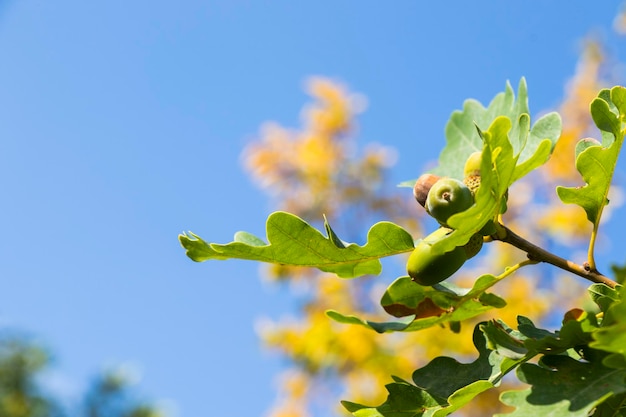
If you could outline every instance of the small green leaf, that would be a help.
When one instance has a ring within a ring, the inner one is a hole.
[[[222,259],[234,258],[297,266],[315,267],[323,271],[335,273],[341,277],[348,278],[371,274],[376,275],[380,273],[382,268],[379,258],[406,252],[413,249],[413,239],[410,234],[399,226],[389,222],[379,222],[369,229],[366,245],[345,244],[339,239],[327,222],[324,223],[328,238],[297,216],[284,212],[276,212],[267,217],[267,244],[257,237],[245,232],[237,232],[234,242],[227,244],[208,243],[193,233],[180,235],[179,240],[192,260],[200,262],[212,259]]]
[[[444,291],[438,291],[430,287],[425,287],[415,283],[410,277],[406,276],[397,279],[388,287],[381,300],[381,305],[386,312],[396,317],[415,316],[416,318],[425,317],[442,314],[445,308],[449,308],[459,297]]]
[[[588,292],[593,302],[597,304],[602,312],[606,312],[611,305],[616,301],[620,301],[619,289],[622,287],[619,285],[615,288],[611,288],[604,284],[593,284],[588,288]]]
[[[527,363],[520,366],[517,372],[518,376],[521,381],[531,385],[531,388],[520,391],[509,391],[502,394],[501,401],[505,404],[517,408],[514,412],[497,416],[518,417],[538,416],[553,417],[587,417],[594,408],[613,395],[622,393],[626,391],[626,370],[617,370],[607,368],[598,363],[587,363],[577,361],[567,356],[556,355],[552,356],[544,356],[541,361],[541,366]]]
[[[594,146],[601,146],[601,143],[596,140],[597,139],[591,138],[584,138],[579,141],[576,145],[575,150],[575,156],[577,159],[579,155],[588,148]]]
[[[536,121],[529,133],[528,141],[524,143],[518,156],[514,174],[511,183],[515,182],[548,161],[561,134],[562,128],[562,123],[559,113],[553,112],[545,115]]]
[[[264,246],[266,243],[261,239],[254,235],[244,231],[240,231],[235,233],[234,237],[234,241],[243,243],[252,246]]]
[[[513,178],[513,182],[517,181],[535,169],[547,162],[552,153],[553,148],[553,144],[548,138],[539,143],[533,155],[520,164],[515,167]]]
[[[594,122],[599,129],[603,131],[612,133],[616,137],[619,135],[620,123],[617,115],[611,111],[609,102],[602,98],[598,97],[591,102],[590,109],[591,115]]]
[[[494,320],[481,325],[481,329],[488,341],[488,348],[496,352],[500,355],[504,357],[516,360],[520,359],[528,354],[528,349],[523,345],[527,337],[520,332],[513,329],[508,326],[501,320]]]

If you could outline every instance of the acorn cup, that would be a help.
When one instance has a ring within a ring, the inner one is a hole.
[[[416,200],[422,207],[426,208],[426,202],[428,194],[431,188],[441,177],[433,174],[426,173],[420,176],[417,180],[414,186],[413,191],[414,196]]]
[[[464,168],[464,177],[463,182],[470,190],[473,196],[475,195],[480,185],[481,181],[481,171],[480,171],[482,156],[482,152],[478,151],[471,154],[466,161]]]

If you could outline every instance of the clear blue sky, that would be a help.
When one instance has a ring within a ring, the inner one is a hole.
[[[277,317],[291,312],[294,303],[284,293],[261,284],[255,263],[231,261],[196,264],[187,259],[177,240],[178,233],[189,229],[212,241],[227,242],[238,229],[263,235],[265,217],[274,209],[241,169],[239,153],[266,119],[296,127],[299,112],[306,99],[301,86],[309,75],[334,76],[368,97],[370,106],[359,119],[362,143],[376,141],[397,147],[400,157],[394,175],[398,181],[416,177],[424,165],[438,156],[448,115],[470,96],[486,102],[510,80],[528,77],[531,110],[538,112],[559,103],[566,79],[573,73],[581,39],[591,31],[608,39],[612,54],[624,49],[624,39],[608,36],[619,2],[475,2],[237,1],[145,1],[0,0],[0,177],[2,205],[0,252],[0,323],[36,334],[56,355],[55,381],[68,393],[81,389],[79,384],[106,364],[133,362],[143,371],[142,390],[153,398],[172,399],[181,416],[262,416],[274,400],[274,377],[283,365],[280,359],[262,351],[253,327],[259,316]],[[222,295],[237,296],[236,306]]]

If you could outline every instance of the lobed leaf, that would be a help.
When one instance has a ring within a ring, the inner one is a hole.
[[[494,308],[502,308],[507,304],[503,299],[493,294],[484,292],[499,279],[491,275],[483,275],[475,283],[471,289],[461,289],[444,283],[431,287],[424,287],[414,282],[408,277],[401,277],[392,283],[381,299],[381,303],[387,312],[401,318],[397,320],[386,322],[374,322],[351,315],[345,315],[333,310],[325,312],[332,319],[341,323],[361,325],[380,333],[395,331],[417,331],[434,326],[454,322],[460,322],[477,316]]]
[[[238,232],[233,242],[226,244],[209,243],[192,233],[179,235],[179,239],[187,254],[192,260],[200,262],[212,259],[222,260],[232,258],[251,260],[297,266],[314,267],[326,272],[331,272],[345,278],[349,278],[372,274],[376,275],[380,273],[382,268],[379,258],[406,252],[414,249],[412,236],[399,226],[390,222],[379,222],[371,227],[367,236],[367,242],[363,247],[353,243],[345,245],[332,230],[329,224],[325,221],[326,236],[295,215],[283,212],[275,212],[268,217],[266,226],[268,243],[257,237],[245,232]]]
[[[536,416],[559,417],[563,416],[580,417],[587,417],[595,407],[614,395],[626,392],[626,370],[619,370],[607,368],[598,363],[592,363],[580,362],[567,356],[559,355],[549,355],[542,358],[539,365],[525,363],[518,368],[517,375],[521,381],[531,385],[531,388],[519,391],[509,391],[501,394],[501,400],[504,404],[517,408],[513,412],[497,416],[518,417]]]
[[[362,417],[414,417],[418,416],[443,417],[448,415],[464,406],[479,394],[497,385],[502,377],[510,368],[510,361],[487,347],[487,341],[481,331],[481,326],[477,325],[474,330],[473,341],[479,355],[475,361],[470,363],[461,363],[450,357],[437,357],[424,367],[415,371],[412,377],[414,385],[398,378],[393,378],[396,382],[386,386],[389,393],[387,400],[381,406],[373,407],[347,402],[343,402],[344,407],[355,416]]]
[[[594,315],[585,312],[581,312],[577,319],[566,320],[559,331],[553,332],[536,328],[534,324],[531,320],[522,316],[518,317],[518,331],[527,337],[523,344],[528,350],[536,354],[539,353],[554,354],[564,352],[571,348],[588,344],[592,339],[592,333],[597,330],[598,325]]]
[[[596,303],[602,312],[606,312],[611,305],[615,302],[621,299],[619,291],[623,287],[619,285],[615,288],[611,288],[604,284],[593,284],[588,288],[588,292],[593,302]]]
[[[463,178],[463,170],[465,161],[470,154],[483,149],[483,141],[476,129],[487,130],[496,118],[503,116],[512,121],[518,121],[522,115],[529,114],[526,82],[523,77],[519,83],[516,99],[510,83],[506,83],[505,91],[496,95],[486,109],[478,101],[471,99],[464,101],[463,110],[453,112],[445,128],[446,144],[439,157],[439,164],[433,171],[436,175],[453,177],[459,179]],[[519,132],[512,132],[516,138],[520,137]]]
[[[527,355],[529,352],[524,343],[527,338],[524,334],[511,328],[499,319],[490,321],[481,325],[481,331],[485,334],[488,344],[488,348],[496,352],[500,355],[504,357],[516,360],[520,359]]]
[[[589,145],[588,140],[584,139],[585,143],[578,146],[575,164],[586,185],[582,187],[557,187],[557,194],[564,203],[578,205],[584,209],[588,219],[595,227],[599,224],[603,209],[609,202],[607,197],[617,161],[624,139],[624,134],[621,128],[622,122],[626,116],[626,106],[624,102],[626,91],[623,87],[614,87],[614,89],[601,91],[599,95],[590,105],[591,114],[595,124],[603,133],[604,140],[602,145]]]
[[[518,159],[519,166],[516,170],[515,180],[520,178],[547,161],[560,135],[562,128],[562,123],[559,114],[555,112],[544,115],[530,128],[530,122],[526,81],[523,77],[518,84],[517,99],[509,82],[505,85],[505,91],[497,94],[486,108],[476,100],[470,99],[465,101],[462,110],[453,112],[445,128],[446,144],[439,157],[439,164],[432,172],[438,175],[451,177],[459,179],[463,178],[463,170],[465,161],[471,153],[483,150],[483,139],[475,129],[485,130],[499,117],[507,117],[512,123],[512,128],[510,134],[510,141],[514,153]],[[402,182],[400,186],[413,187],[415,180]]]

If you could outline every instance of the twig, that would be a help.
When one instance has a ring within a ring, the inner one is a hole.
[[[580,265],[560,257],[532,243],[521,237],[505,226],[499,224],[499,233],[491,237],[495,240],[499,240],[512,245],[527,253],[528,258],[533,261],[540,262],[545,262],[584,278],[595,283],[602,283],[614,289],[617,283],[604,275],[586,265]]]

